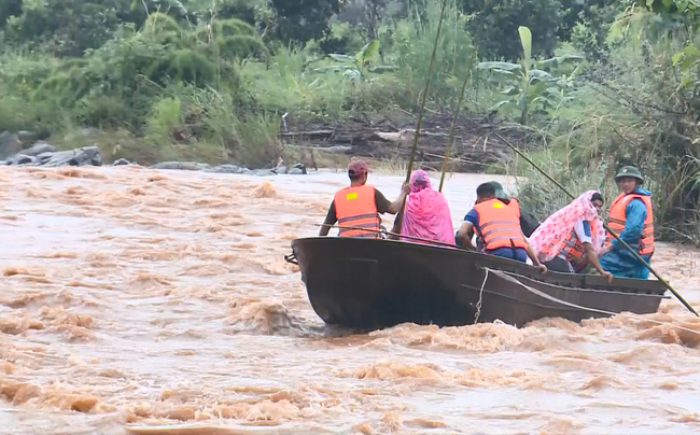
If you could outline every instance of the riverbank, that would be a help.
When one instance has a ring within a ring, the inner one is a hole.
[[[310,169],[345,167],[351,156],[372,160],[382,167],[394,168],[404,166],[409,159],[415,132],[416,117],[402,110],[381,114],[359,114],[343,121],[323,122],[295,119],[291,115],[282,117],[277,131],[269,131],[270,136],[266,142],[252,144],[249,151],[255,154],[255,159],[236,158],[236,150],[198,141],[191,135],[170,136],[171,142],[160,142],[156,147],[124,131],[107,131],[85,128],[44,137],[30,131],[0,132],[0,159],[19,164],[32,164],[34,160],[25,158],[15,159],[19,155],[34,157],[45,152],[67,151],[79,148],[97,147],[105,164],[126,161],[149,166],[167,161],[196,162],[211,166],[234,165],[254,170],[271,170],[281,165],[289,167],[300,164]],[[452,172],[504,172],[511,159],[510,149],[492,137],[492,131],[497,130],[516,144],[522,144],[526,136],[522,128],[511,124],[505,124],[488,116],[461,116],[456,123],[454,141],[450,154],[448,169]],[[417,149],[416,164],[428,169],[441,170],[453,117],[449,114],[427,113],[423,121]]]

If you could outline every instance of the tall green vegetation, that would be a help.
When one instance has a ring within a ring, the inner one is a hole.
[[[0,6],[0,131],[32,130],[60,145],[74,128],[96,127],[109,157],[130,157],[146,163],[159,159],[190,158],[208,161],[232,161],[253,167],[273,166],[293,150],[279,134],[291,122],[338,123],[362,113],[368,117],[417,112],[443,0],[43,0],[4,0]],[[448,0],[427,107],[430,114],[453,112],[464,77],[469,78],[463,111],[491,123],[504,121],[527,131],[527,145],[534,158],[574,191],[595,187],[614,195],[613,173],[623,164],[637,164],[646,174],[655,199],[660,237],[700,241],[700,133],[698,125],[700,106],[700,47],[697,1],[668,0],[607,2],[602,0]],[[533,170],[515,158],[491,169],[528,176],[521,188],[521,199],[543,218],[568,200]]]
[[[615,193],[612,180],[616,169],[625,164],[632,164],[640,167],[648,179],[647,186],[654,194],[660,238],[672,238],[698,243],[700,238],[700,133],[698,126],[700,103],[700,58],[698,54],[698,18],[693,2],[680,2],[635,3],[611,25],[607,33],[605,55],[597,60],[600,64],[590,66],[587,72],[588,78],[573,104],[561,110],[557,128],[549,130],[549,139],[541,152],[542,160],[551,171],[571,186],[584,185],[601,188],[611,194]],[[532,207],[550,212],[566,200],[540,176],[527,168],[532,180],[526,187],[526,197],[536,199]],[[584,112],[571,112],[582,107]]]

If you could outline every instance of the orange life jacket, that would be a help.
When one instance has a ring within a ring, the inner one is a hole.
[[[519,211],[514,207],[499,200],[494,198],[477,204],[473,208],[478,212],[479,220],[479,235],[483,242],[485,250],[488,251],[507,247],[526,249],[526,244],[519,223]]]
[[[520,219],[520,207],[517,198],[515,198],[511,197],[509,201],[506,205],[507,207],[511,207],[516,211],[518,218],[519,221]],[[484,244],[482,239],[480,235],[477,234],[477,249],[479,252],[483,252]],[[505,204],[505,203],[506,202],[501,199],[497,198],[498,199]]]
[[[654,251],[654,221],[652,205],[650,196],[632,193],[627,195],[621,194],[615,199],[611,205],[608,220],[608,227],[618,235],[624,230],[626,221],[626,208],[630,201],[637,198],[642,200],[646,208],[647,213],[638,245],[638,253],[641,255],[651,255]],[[606,246],[611,244],[614,237],[607,231],[605,242]]]
[[[572,228],[571,232],[567,236],[559,253],[564,256],[571,264],[580,264],[585,256],[585,249],[583,244],[576,234],[575,229]],[[594,234],[596,229],[595,225],[595,221],[588,221],[591,229],[591,234]]]
[[[339,237],[380,238],[380,220],[376,205],[375,196],[375,189],[373,185],[365,185],[359,186],[350,186],[337,191],[334,197],[334,203],[337,221],[339,226],[344,226],[360,228],[365,228],[370,230],[339,228]]]
[[[521,214],[519,202],[517,198],[511,197],[509,202],[508,205],[508,206],[513,208],[516,210],[518,219],[520,219],[520,216]]]

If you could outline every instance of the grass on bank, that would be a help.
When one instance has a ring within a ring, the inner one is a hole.
[[[360,66],[360,76],[348,74],[358,65],[340,62],[320,54],[316,41],[300,47],[271,43],[262,57],[259,51],[246,55],[238,52],[226,53],[216,38],[203,40],[201,28],[192,29],[161,14],[151,14],[143,31],[125,27],[103,46],[78,59],[56,59],[44,54],[19,51],[4,53],[0,58],[0,131],[32,130],[57,142],[74,128],[95,127],[106,132],[127,131],[144,144],[141,150],[131,144],[121,146],[122,153],[133,152],[137,159],[149,162],[178,155],[192,155],[204,160],[236,161],[247,166],[270,166],[270,156],[281,152],[278,135],[281,115],[287,114],[297,122],[340,122],[357,113],[380,114],[397,108],[415,114],[423,87],[442,1],[427,0],[424,13],[412,12],[410,16],[391,23],[391,46],[381,47],[383,56],[370,58],[372,64],[392,67],[384,73],[372,72]],[[439,43],[440,48],[427,108],[440,111],[454,104],[454,89],[468,72],[474,51],[469,34],[463,31],[465,18],[450,1]],[[466,111],[477,111],[492,104],[489,94],[497,90],[480,90],[478,85],[469,88]],[[359,36],[361,32],[341,24],[334,25],[334,32]],[[192,40],[204,47],[205,59],[196,58]],[[183,79],[189,75],[196,78],[195,83],[185,86]],[[348,44],[348,49],[361,50],[362,44]],[[387,35],[389,24],[379,29],[380,35]],[[355,56],[357,52],[340,53]]]

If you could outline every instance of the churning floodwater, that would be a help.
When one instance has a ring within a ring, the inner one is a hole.
[[[700,434],[700,334],[700,322],[673,299],[663,302],[658,314],[641,316],[627,314],[575,324],[559,319],[544,319],[519,329],[500,323],[440,329],[433,326],[402,325],[364,335],[349,335],[327,329],[310,307],[297,267],[283,262],[293,238],[316,235],[335,191],[346,184],[346,174],[324,171],[304,176],[255,177],[121,167],[117,168],[1,168],[0,172],[0,434],[125,434],[130,433],[225,434]],[[700,308],[700,255],[685,248],[661,244],[653,262],[695,307]],[[445,186],[456,227],[473,202],[475,187],[492,176],[454,175]],[[371,181],[391,200],[398,194],[402,177],[371,174]],[[148,426],[184,424],[209,428],[153,432]]]

